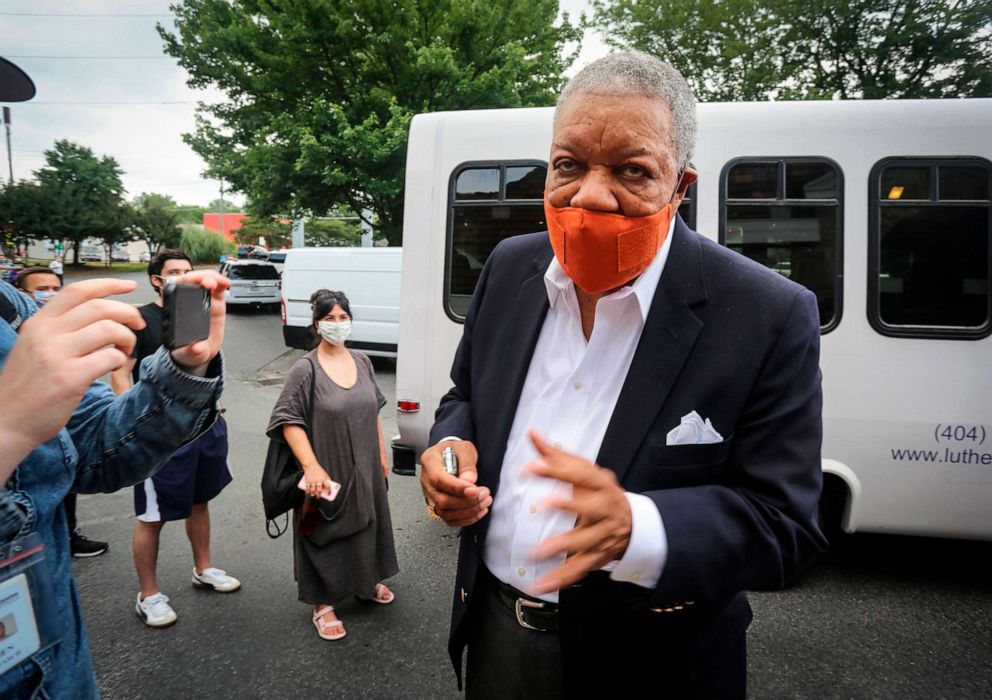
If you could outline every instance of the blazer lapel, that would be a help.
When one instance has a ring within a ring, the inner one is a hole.
[[[549,306],[544,277],[552,255],[550,245],[532,260],[533,273],[525,279],[518,293],[511,318],[514,323],[512,330],[507,332],[499,354],[491,357],[499,368],[499,375],[505,383],[493,395],[498,398],[499,404],[494,411],[495,423],[492,428],[493,441],[487,446],[493,459],[480,460],[480,482],[490,483],[494,495],[498,486],[498,469],[506,450],[506,444],[529,367]]]
[[[621,484],[633,458],[675,383],[704,325],[690,307],[707,299],[700,267],[701,262],[700,245],[696,235],[679,218],[673,233],[672,247],[651,305],[641,337],[602,443],[596,463],[616,472]]]

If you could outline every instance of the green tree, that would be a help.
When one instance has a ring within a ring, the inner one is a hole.
[[[361,246],[361,229],[358,221],[352,220],[330,219],[307,221],[304,230],[305,244],[309,246]]]
[[[226,213],[238,213],[242,212],[242,208],[232,202],[222,198],[218,198],[211,201],[207,206],[206,211],[212,213],[216,213],[222,211]]]
[[[680,69],[698,98],[705,101],[755,100],[764,98],[782,81],[784,61],[778,46],[786,30],[773,8],[775,0],[771,3],[754,0],[640,0],[596,0],[593,4],[592,24],[605,34],[607,43],[618,48],[632,48],[656,55]]]
[[[35,172],[39,188],[36,212],[51,238],[70,241],[74,248],[74,262],[79,262],[79,247],[86,238],[100,239],[106,246],[127,239],[127,218],[124,211],[122,172],[117,163],[111,156],[96,157],[90,149],[66,140],[58,140],[52,149],[45,151],[46,166]]]
[[[356,216],[352,219],[321,219],[306,221],[304,227],[305,246],[361,246],[361,229]],[[269,248],[273,250],[292,247],[292,223],[284,219],[257,219],[253,217],[245,217],[241,228],[234,233],[237,243],[245,245],[256,245],[263,236]]]
[[[43,194],[37,184],[30,181],[22,180],[0,189],[0,227],[4,232],[3,242],[5,255],[13,255],[16,248],[26,248],[30,241],[48,238],[50,232],[45,223],[45,212]]]
[[[181,237],[180,246],[195,263],[217,263],[221,255],[230,254],[235,251],[235,244],[228,241],[220,234],[204,230],[202,226],[186,225],[183,229]]]
[[[196,205],[190,205],[186,204],[177,206],[173,209],[177,215],[178,219],[181,224],[197,224],[202,225],[203,221],[203,215],[208,212],[207,207]]]
[[[142,210],[154,206],[169,210],[176,209],[178,206],[175,200],[169,195],[157,193],[150,193],[144,192],[133,198],[132,205],[138,210]]]
[[[243,245],[257,245],[260,237],[264,237],[269,249],[277,249],[283,247],[288,247],[291,243],[291,225],[288,221],[274,218],[261,219],[249,216],[244,219],[240,228],[234,234],[236,242]]]
[[[890,0],[596,0],[591,24],[600,30],[611,45],[655,54],[680,68],[701,101],[781,99],[992,97],[992,0],[915,0],[904,2]]]
[[[99,239],[104,249],[104,257],[107,267],[112,267],[112,257],[113,249],[119,244],[134,240],[135,233],[132,226],[133,220],[133,211],[130,206],[123,202],[119,202],[116,207],[107,207],[104,211],[101,218],[94,226],[91,235]]]
[[[299,0],[278,5],[264,0],[186,0],[174,6],[176,32],[159,27],[166,49],[189,74],[190,87],[220,89],[228,99],[200,109],[195,133],[186,136],[187,142],[208,162],[210,176],[223,178],[249,198],[249,209],[255,216],[320,217],[339,205],[371,214],[365,218],[393,244],[400,243],[405,152],[409,123],[415,113],[443,110],[552,105],[563,81],[562,74],[574,59],[582,32],[564,16],[559,22],[557,0],[356,0]],[[575,53],[565,55],[568,42],[576,42]]]
[[[144,241],[148,245],[149,255],[153,256],[161,248],[173,248],[179,245],[182,233],[179,223],[180,219],[175,201],[170,196],[151,193],[143,193],[134,199],[131,223],[132,230],[136,238]]]

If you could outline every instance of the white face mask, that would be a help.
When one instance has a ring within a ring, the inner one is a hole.
[[[58,292],[51,290],[40,291],[40,290],[33,293],[33,297],[40,308],[42,306],[52,299]]]
[[[329,321],[320,321],[318,324],[318,331],[323,339],[333,345],[338,345],[342,344],[350,337],[351,331],[351,321],[345,321],[340,323]]]

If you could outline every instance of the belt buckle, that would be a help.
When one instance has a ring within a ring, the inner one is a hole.
[[[521,598],[518,597],[515,602],[515,612],[518,623],[523,627],[531,630],[540,631],[545,631],[531,625],[524,620],[523,613],[523,607],[526,607],[536,609],[542,609],[546,606],[544,602],[533,601]]]

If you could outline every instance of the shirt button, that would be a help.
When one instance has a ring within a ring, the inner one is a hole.
[[[518,574],[523,577],[526,573],[526,568],[522,566],[518,568]]]
[[[537,508],[536,504],[531,504],[529,508],[530,512],[532,514],[537,512]]]
[[[582,386],[582,385],[581,381],[575,381],[573,385],[575,390],[580,390]]]
[[[555,442],[554,445],[555,448],[560,450],[561,448],[562,450],[562,444],[559,442]]]

